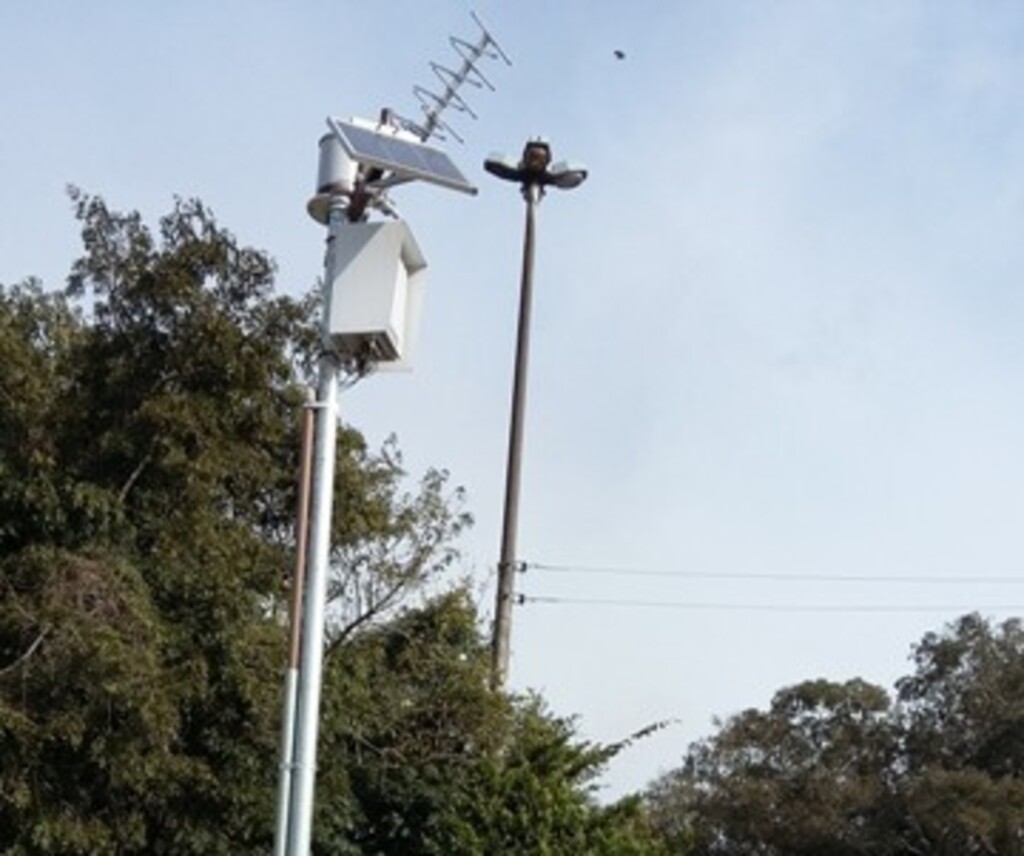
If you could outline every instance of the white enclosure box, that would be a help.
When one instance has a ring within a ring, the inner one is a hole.
[[[337,229],[333,280],[329,285],[329,308],[325,318],[326,346],[342,356],[378,363],[402,363],[392,368],[407,367],[419,320],[426,263],[407,225],[401,221],[345,224]]]

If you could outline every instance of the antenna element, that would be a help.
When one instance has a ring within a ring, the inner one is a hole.
[[[400,116],[391,110],[386,111],[389,120],[403,129],[414,133],[424,142],[433,137],[444,140],[446,133],[461,143],[464,139],[441,117],[445,110],[451,108],[472,118],[478,118],[458,90],[465,84],[494,91],[495,87],[479,69],[478,64],[482,58],[500,60],[511,66],[511,61],[475,13],[471,13],[473,19],[480,29],[480,35],[474,44],[453,35],[449,39],[450,44],[462,61],[460,67],[456,71],[436,62],[430,62],[430,67],[442,88],[440,94],[424,86],[416,86],[412,89],[426,118],[421,124]]]

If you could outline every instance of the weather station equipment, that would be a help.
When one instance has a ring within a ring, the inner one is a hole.
[[[307,557],[302,602],[294,605],[292,621],[302,624],[286,675],[274,850],[275,856],[309,856],[311,843],[331,534],[339,391],[377,369],[410,369],[422,304],[426,261],[408,225],[400,218],[388,191],[411,181],[422,181],[471,195],[477,191],[446,153],[428,142],[432,137],[443,140],[445,133],[462,140],[441,117],[448,107],[476,118],[458,90],[465,84],[494,90],[477,66],[482,58],[510,61],[474,14],[481,33],[474,44],[452,36],[450,43],[463,62],[456,71],[432,62],[431,67],[444,89],[438,94],[420,86],[413,89],[425,116],[421,125],[386,108],[377,120],[327,118],[329,132],[320,139],[316,191],[306,208],[312,218],[327,229],[317,394],[309,406],[315,414]]]
[[[329,267],[325,283],[324,346],[359,376],[373,365],[396,364],[390,367],[410,368],[411,349],[418,329],[426,262],[407,224],[399,217],[385,190],[400,183],[419,180],[469,194],[477,192],[446,153],[419,140],[410,132],[392,124],[355,119],[344,121],[329,117],[330,133],[321,138],[317,193],[306,206],[312,218],[329,228]],[[375,209],[394,219],[370,223],[367,216]]]

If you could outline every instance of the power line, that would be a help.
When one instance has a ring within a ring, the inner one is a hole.
[[[792,613],[923,613],[927,612],[958,613],[969,611],[1024,612],[1024,605],[1006,604],[988,606],[938,605],[804,604],[761,604],[716,602],[658,601],[620,599],[584,598],[549,596],[536,596],[521,594],[516,601],[522,605],[541,604],[596,606],[672,609],[696,611],[730,611]]]
[[[998,576],[896,575],[841,574],[786,572],[725,572],[650,569],[623,567],[607,567],[524,562],[523,570],[538,570],[556,573],[692,579],[784,582],[858,583],[945,584],[1024,585],[1024,577]]]

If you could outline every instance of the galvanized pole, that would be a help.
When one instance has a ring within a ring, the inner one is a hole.
[[[492,685],[494,689],[504,689],[509,672],[512,616],[515,594],[514,576],[517,570],[516,547],[521,476],[521,465],[526,399],[534,256],[535,212],[543,190],[540,182],[528,182],[523,185],[523,194],[526,201],[526,216],[518,322],[507,463],[503,521],[492,650]]]
[[[314,434],[314,415],[311,405],[316,393],[307,387],[302,417],[300,465],[295,533],[295,557],[289,615],[289,645],[284,687],[280,756],[280,764],[275,827],[274,856],[285,856],[288,832],[294,751],[296,696],[298,685],[303,595],[305,579],[311,475]]]
[[[292,856],[308,856],[312,837],[312,822],[315,788],[316,758],[324,644],[324,635],[336,451],[339,386],[339,368],[336,357],[326,351],[320,358],[316,422],[316,433],[311,512],[309,566],[303,618],[301,661],[296,726],[293,779],[290,804],[287,855]],[[337,238],[346,221],[344,199],[332,200],[329,215],[322,320],[325,344],[330,311],[331,289],[335,276]]]

